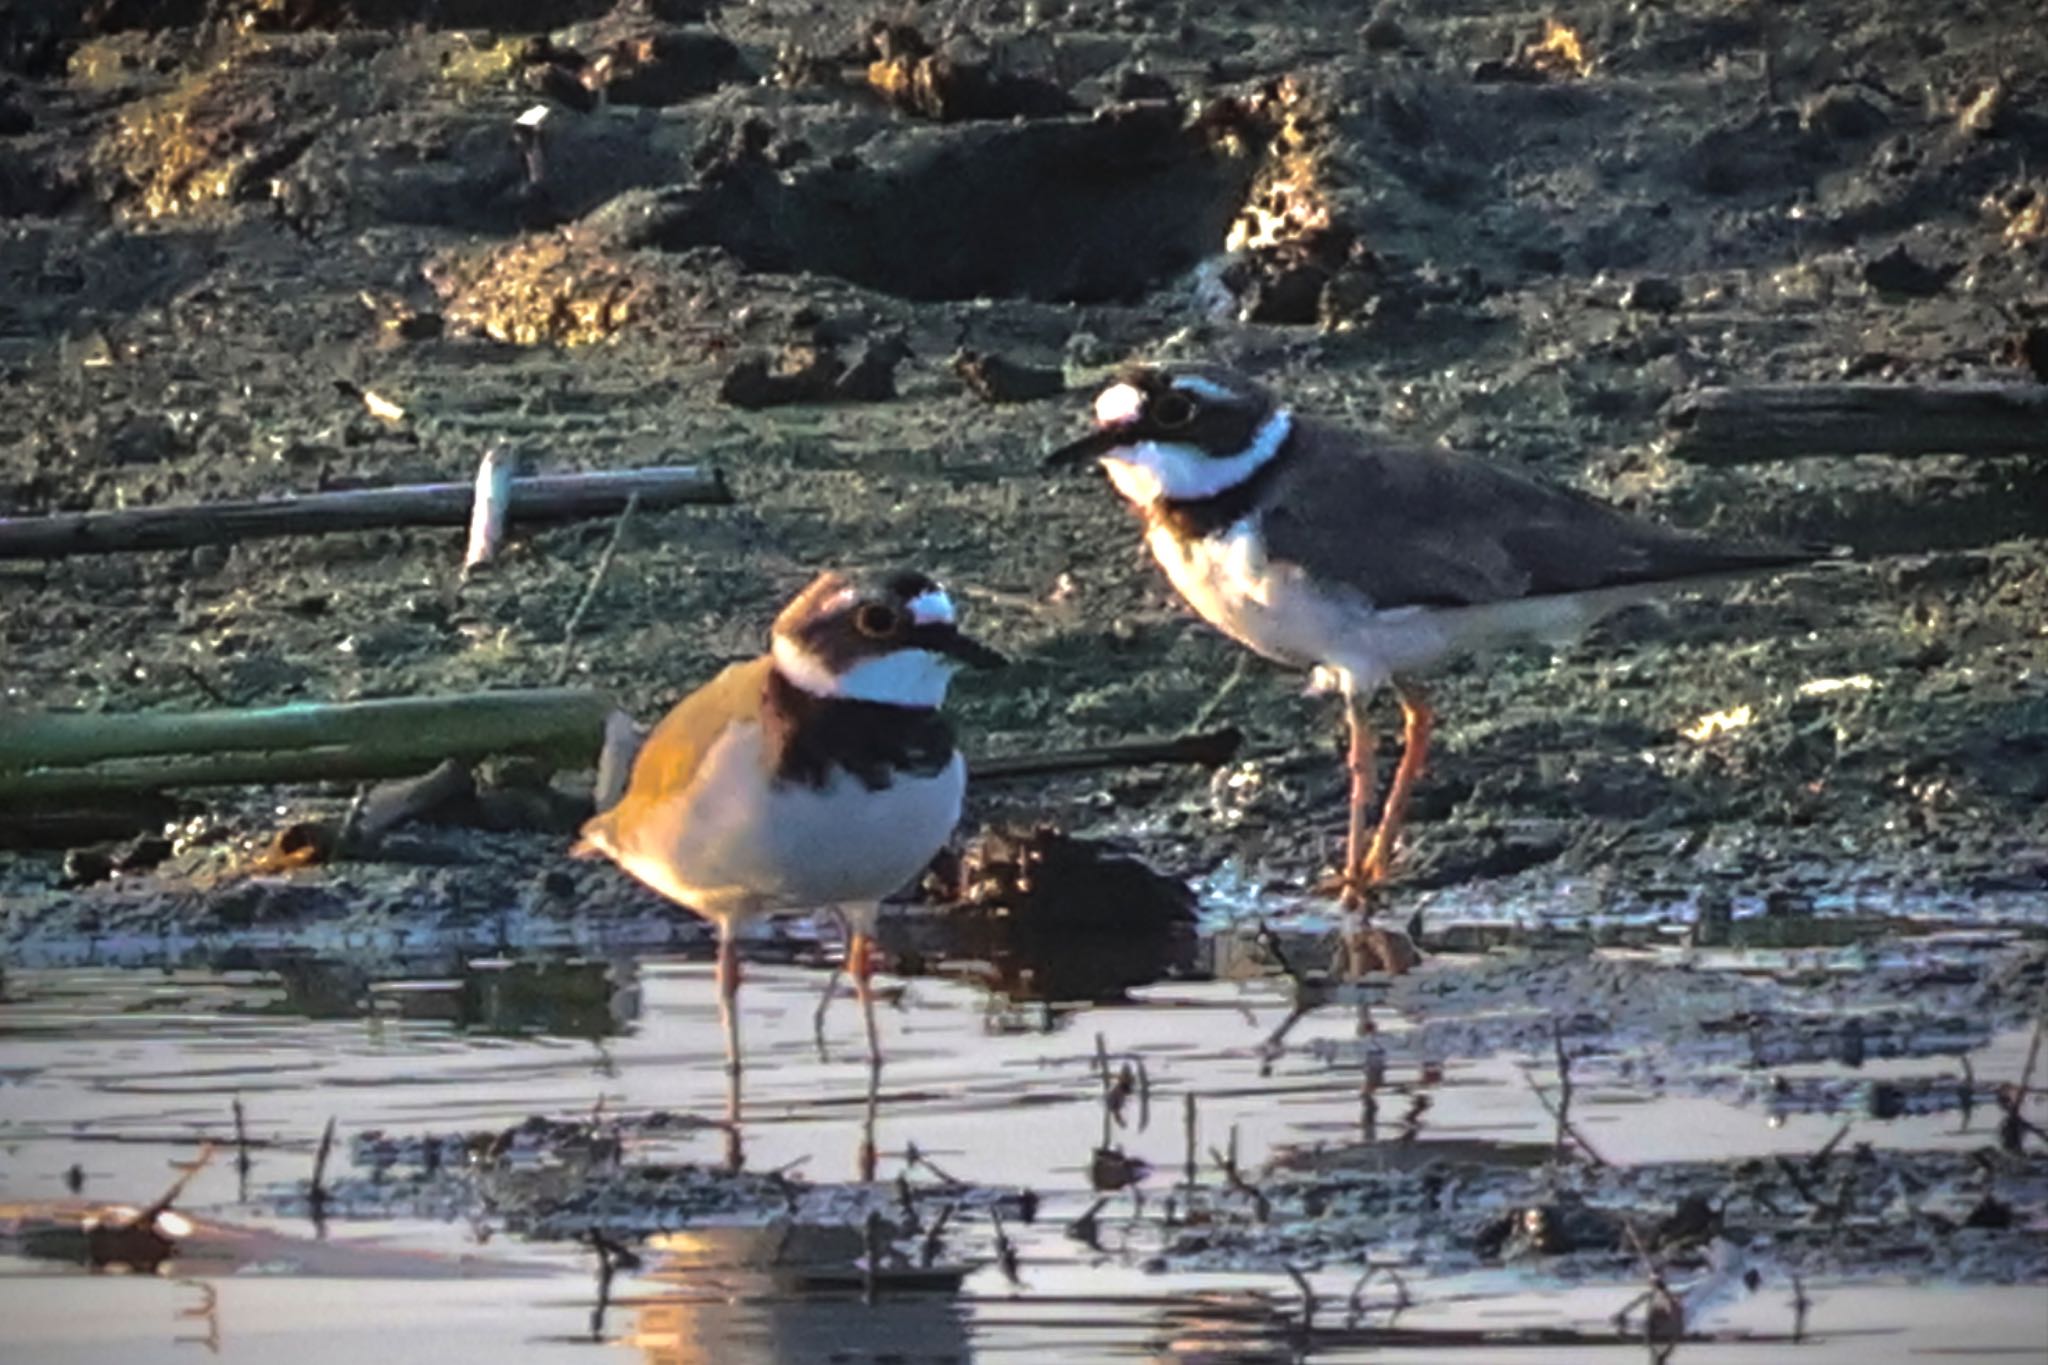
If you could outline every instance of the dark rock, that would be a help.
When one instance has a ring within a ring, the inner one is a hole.
[[[1838,140],[1854,140],[1873,136],[1884,131],[1891,123],[1887,114],[1861,92],[1853,88],[1837,86],[1824,91],[1807,100],[1801,109],[1801,124],[1804,128]]]
[[[864,402],[889,401],[897,396],[895,373],[898,366],[912,354],[907,341],[899,332],[869,340],[858,358],[833,385],[833,396],[841,401]]]
[[[1516,61],[1500,59],[1488,59],[1475,64],[1471,70],[1470,77],[1475,84],[1540,84],[1547,79],[1542,70]]]
[[[1077,112],[1082,108],[1061,86],[1047,79],[998,71],[988,61],[936,49],[913,26],[877,20],[871,27],[867,43],[872,56],[866,71],[866,83],[886,103],[905,112],[943,122],[1019,118],[1031,119],[1050,118]]]
[[[1368,50],[1378,52],[1392,51],[1401,48],[1408,40],[1405,31],[1396,18],[1382,10],[1361,28],[1360,36]]]
[[[1172,101],[1178,98],[1178,93],[1170,80],[1157,74],[1135,67],[1128,67],[1120,73],[1114,88],[1115,97],[1122,101],[1154,100],[1161,101]]]
[[[704,24],[716,16],[720,8],[719,0],[648,0],[648,8],[654,18],[664,23],[675,24]]]
[[[60,887],[71,889],[86,887],[108,880],[115,871],[113,858],[107,850],[102,848],[85,848],[69,850],[63,859]]]
[[[1961,266],[1947,264],[1930,266],[1914,258],[1902,244],[1883,255],[1866,263],[1862,272],[1865,283],[1880,292],[1910,297],[1928,297],[1941,292]]]
[[[125,872],[148,871],[169,858],[174,850],[171,840],[160,835],[142,835],[114,853],[112,866],[114,871]]]
[[[2000,358],[2006,363],[2028,370],[2036,380],[2048,383],[2048,324],[2036,323],[2008,339],[2000,350]]]
[[[776,370],[768,356],[757,354],[744,357],[724,376],[719,389],[720,400],[745,410],[800,403],[830,401],[835,395],[835,387],[845,370],[845,363],[829,352],[807,348],[792,348],[798,363],[794,367]]]
[[[977,396],[990,403],[1026,402],[1051,397],[1064,391],[1066,387],[1062,371],[1057,367],[1038,367],[1015,362],[998,355],[963,349],[951,359],[951,368]]]
[[[1683,290],[1674,280],[1660,276],[1643,276],[1632,283],[1621,300],[1622,307],[1629,310],[1669,313],[1679,308],[1683,302]]]
[[[2014,1212],[2012,1206],[1987,1193],[1964,1219],[1963,1226],[1969,1228],[2000,1230],[2011,1228],[2014,1222]]]
[[[708,30],[683,28],[664,28],[619,40],[586,67],[583,82],[602,91],[612,103],[660,107],[678,104],[712,91],[741,72],[740,51],[730,40]]]
[[[133,466],[157,464],[189,453],[190,445],[178,432],[168,418],[160,414],[144,413],[129,416],[105,438],[100,451],[103,461],[119,466]]]
[[[560,65],[548,63],[528,66],[521,73],[521,85],[531,93],[551,100],[577,112],[588,113],[597,107],[599,95],[574,72]]]

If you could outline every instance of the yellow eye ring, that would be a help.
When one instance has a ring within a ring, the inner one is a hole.
[[[853,617],[856,628],[863,636],[876,639],[888,638],[896,634],[900,626],[901,616],[894,608],[881,604],[868,603],[861,606]]]

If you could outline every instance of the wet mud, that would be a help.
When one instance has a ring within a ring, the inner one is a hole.
[[[830,924],[780,922],[748,944],[760,1054],[745,1173],[725,1172],[706,932],[612,870],[561,856],[591,775],[509,763],[474,773],[473,798],[332,855],[304,855],[306,831],[346,829],[358,792],[340,784],[174,790],[45,808],[0,796],[0,1137],[0,1297],[35,1307],[33,1344],[48,1359],[152,1355],[170,1321],[231,1355],[264,1340],[362,1355],[365,1313],[447,1357],[576,1354],[595,1335],[664,1361],[1039,1352],[1270,1359],[1534,1352],[1633,1359],[1660,1332],[1693,1357],[1864,1361],[1932,1349],[2040,1350],[2041,1101],[2028,1071],[2048,914],[2048,475],[2040,454],[1818,457],[1711,467],[1672,454],[1683,401],[1713,384],[1838,381],[2039,383],[2048,294],[2048,31],[2009,5],[1571,8],[1549,16],[1454,4],[1205,6],[1170,0],[837,4],[52,3],[0,12],[0,518],[466,478],[494,445],[537,472],[703,462],[726,474],[735,503],[520,530],[489,571],[463,576],[457,533],[412,528],[0,564],[0,709],[177,710],[583,683],[645,721],[759,642],[778,603],[824,564],[910,562],[944,579],[1014,667],[955,694],[969,755],[1002,758],[1233,725],[1245,743],[1227,762],[977,781],[959,842],[883,921],[893,1059],[872,1095],[836,1000],[821,1057],[810,1018],[838,944]],[[1105,489],[1037,468],[1084,421],[1089,388],[1128,356],[1222,359],[1282,388],[1297,407],[1509,463],[1685,525],[1843,545],[1825,569],[1702,592],[1610,621],[1577,647],[1452,665],[1434,684],[1444,722],[1386,914],[1429,955],[1417,976],[1356,989],[1336,980],[1323,878],[1342,838],[1345,789],[1334,709],[1191,620]],[[78,1275],[210,1140],[214,1155],[131,1245],[169,1248],[150,1277]]]

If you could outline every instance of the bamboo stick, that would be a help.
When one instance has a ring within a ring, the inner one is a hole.
[[[400,698],[331,705],[303,704],[257,710],[192,713],[82,714],[0,714],[0,800],[43,800],[91,793],[156,791],[186,786],[381,778],[417,774],[448,758],[475,759],[502,753],[530,754],[580,766],[596,761],[611,703],[602,694],[579,688],[475,693],[441,698]]]
[[[993,780],[1056,775],[1158,763],[1183,763],[1217,766],[1230,761],[1242,746],[1243,735],[1235,726],[1171,739],[1118,742],[1092,747],[970,760],[968,766],[971,779]]]
[[[0,518],[0,558],[59,558],[70,554],[163,550],[260,538],[427,525],[465,526],[476,498],[473,482],[426,484],[290,495],[267,499],[63,514],[43,517]],[[643,512],[686,504],[726,504],[733,498],[719,470],[694,466],[665,466],[642,469],[546,475],[512,480],[508,516],[513,523],[617,515],[635,496]]]
[[[1947,454],[1987,456],[2048,452],[2048,386],[1971,383],[1938,384],[1816,383],[1707,388],[1674,403],[1667,421],[1674,430],[1670,454],[1692,463],[1723,465],[1830,455],[1881,454],[1900,456]]]

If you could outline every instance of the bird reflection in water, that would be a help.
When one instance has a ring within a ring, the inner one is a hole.
[[[966,1268],[939,1266],[891,1277],[864,1303],[868,1238],[860,1227],[796,1224],[764,1228],[705,1228],[660,1234],[645,1244],[647,1269],[631,1304],[631,1328],[618,1340],[639,1350],[648,1365],[770,1365],[827,1360],[917,1359],[922,1362],[969,1359],[966,1313],[957,1293]]]

